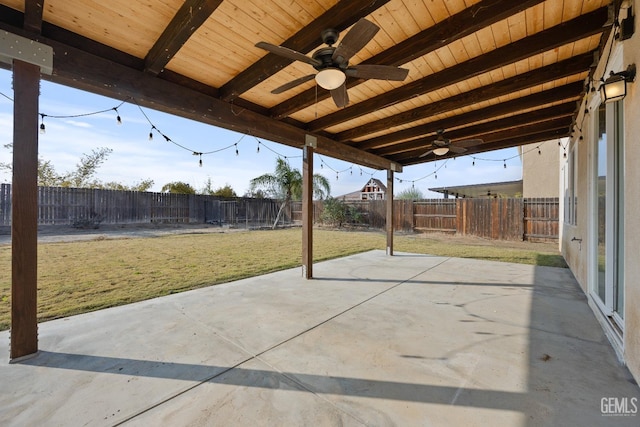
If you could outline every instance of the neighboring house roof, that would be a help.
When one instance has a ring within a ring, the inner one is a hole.
[[[429,188],[430,191],[446,194],[453,197],[468,198],[506,197],[511,197],[522,196],[523,184],[522,180],[513,181],[490,183],[486,183],[470,185],[464,185],[447,187]]]
[[[338,199],[345,200],[362,200],[362,194],[372,193],[371,191],[367,191],[367,187],[375,186],[380,190],[374,193],[386,195],[387,188],[380,180],[375,178],[371,178],[366,184],[362,186],[360,190],[359,190],[335,197]]]

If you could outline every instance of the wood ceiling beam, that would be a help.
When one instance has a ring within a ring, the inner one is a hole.
[[[512,142],[515,139],[550,131],[560,130],[564,136],[568,135],[573,118],[569,116],[551,119],[546,121],[536,123],[522,126],[518,128],[502,130],[481,134],[475,136],[485,141],[481,144],[476,144],[469,148],[464,155],[468,155],[479,151],[483,151],[492,144],[502,141],[506,143],[500,148],[504,148],[519,145]],[[413,150],[391,156],[388,157],[404,165],[409,161],[417,159],[426,151],[424,146]],[[453,155],[437,156],[438,159],[457,156]],[[437,158],[435,155],[430,155],[432,161]]]
[[[469,60],[397,88],[309,122],[307,129],[314,131],[325,129],[337,124],[365,115],[372,111],[381,109],[392,105],[463,81],[533,56],[602,32],[608,17],[607,7],[603,7],[592,12],[578,17],[574,19]]]
[[[448,18],[361,63],[397,66],[404,64],[473,33],[480,29],[541,3],[543,0],[529,0],[516,2],[509,0],[484,0]],[[273,107],[270,112],[274,118],[280,119],[288,116],[319,101],[329,98],[330,94],[328,91],[319,91],[316,97],[316,89],[312,88]],[[348,79],[347,88],[354,87],[366,81],[361,79]]]
[[[343,142],[412,122],[431,116],[489,100],[542,84],[588,71],[593,61],[593,51],[552,64],[473,90],[391,116],[332,135],[333,139]]]
[[[25,0],[25,7],[23,28],[27,31],[31,33],[40,34],[42,30],[43,16],[43,8],[45,0]]]
[[[504,140],[491,143],[484,144],[473,150],[470,150],[462,155],[460,156],[471,156],[475,154],[509,148],[543,142],[565,137],[567,133],[566,129],[561,128],[557,129],[547,130],[537,133],[522,136],[518,136],[508,140]],[[426,163],[425,162],[424,158],[416,158],[403,162],[403,166]],[[450,158],[455,156],[444,155],[437,158],[431,158],[426,162],[430,162]]]
[[[511,129],[518,132],[518,128],[553,119],[571,117],[574,115],[576,108],[576,102],[565,103],[507,117],[466,127],[453,130],[445,133],[445,137],[454,142],[461,139],[477,138],[482,135],[497,131]],[[370,151],[375,154],[383,156],[393,155],[417,149],[428,150],[431,146],[430,141],[435,138],[428,139],[423,137],[418,139],[399,144],[393,145],[376,150]],[[460,145],[466,148],[470,148],[465,145]]]
[[[350,27],[360,19],[370,14],[388,2],[390,0],[342,0],[335,5],[315,20],[280,45],[300,52],[307,53],[322,44],[321,33],[324,29],[333,28],[340,32]],[[220,88],[220,98],[224,101],[230,102],[245,92],[293,62],[293,61],[274,54],[269,53]]]
[[[222,2],[222,0],[186,0],[177,12],[169,24],[165,29],[154,45],[149,51],[145,59],[145,71],[157,76],[197,29],[203,24]]]
[[[53,74],[45,77],[53,82],[118,99],[133,98],[138,105],[234,131],[267,139],[296,148],[302,148],[307,134],[317,137],[317,153],[377,169],[386,169],[403,170],[400,165],[378,156],[335,141],[322,135],[315,135],[287,123],[269,118],[250,110],[238,110],[238,106],[229,104],[211,96],[165,81],[142,71],[138,71],[43,37],[37,37],[35,40],[53,46],[55,58]]]
[[[440,129],[447,129],[485,120],[522,110],[566,100],[577,100],[584,91],[584,82],[577,81],[558,88],[550,89],[520,98],[511,100],[491,106],[421,125],[366,140],[352,144],[357,148],[365,150],[374,149],[417,137],[434,134]]]

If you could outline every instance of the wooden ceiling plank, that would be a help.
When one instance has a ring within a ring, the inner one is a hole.
[[[165,29],[154,45],[149,51],[145,59],[145,71],[157,76],[197,29],[203,24],[222,2],[222,0],[186,0],[177,12],[169,24]]]
[[[301,148],[309,132],[287,123],[269,118],[250,110],[242,110],[238,111],[238,107],[207,95],[168,82],[146,73],[117,64],[52,40],[41,37],[38,40],[53,47],[55,58],[53,75],[46,77],[53,82],[117,99],[134,98],[139,105],[215,126],[271,140],[292,147]],[[315,135],[318,142],[316,152],[350,162],[378,169],[388,169],[401,170],[401,166],[373,154],[334,141],[322,135]]]
[[[566,117],[571,117],[575,113],[576,107],[576,102],[567,102],[565,103],[507,117],[457,129],[446,132],[446,137],[452,141],[463,139],[477,138],[481,135],[500,130],[512,129],[557,118]],[[422,137],[417,139],[371,151],[375,154],[382,156],[387,156],[426,147],[431,139]]]
[[[317,131],[359,117],[368,113],[412,98],[418,95],[431,92],[502,67],[543,52],[551,52],[558,47],[602,32],[608,15],[607,8],[605,7],[560,25],[508,45],[421,79],[412,82],[391,91],[379,95],[315,120],[308,124],[308,130]]]
[[[544,67],[511,78],[433,103],[370,123],[335,134],[331,137],[341,142],[347,141],[380,131],[409,123],[437,114],[495,98],[561,78],[571,76],[588,70],[593,61],[593,51]]]
[[[348,28],[360,19],[370,14],[388,2],[390,0],[343,0],[280,45],[304,53],[309,52],[321,44],[320,34],[324,29],[333,28],[340,32]],[[246,69],[220,88],[220,98],[224,101],[231,101],[259,83],[293,62],[294,61],[269,53]]]
[[[465,124],[477,122],[519,111],[568,99],[577,100],[584,89],[584,84],[580,82],[574,82],[558,88],[537,93],[458,115],[384,135],[359,142],[351,145],[364,150],[369,150],[417,137],[433,134],[439,129],[446,129],[461,126]]]
[[[364,64],[372,64],[398,66],[414,60],[471,34],[487,26],[541,3],[544,0],[529,0],[516,2],[509,0],[484,0],[419,33],[361,63]],[[294,97],[275,106],[270,110],[273,118],[282,118],[292,114],[330,96],[326,91],[321,91],[316,95],[315,89],[310,89]],[[347,88],[355,87],[366,80],[352,79],[347,82]]]
[[[520,136],[515,136],[509,139],[480,145],[473,149],[466,152],[462,155],[452,156],[454,155],[447,155],[435,158],[427,158],[427,162],[437,161],[454,157],[471,156],[475,154],[491,151],[537,143],[553,140],[566,136],[567,132],[564,128],[554,129],[532,134]],[[403,166],[407,166],[425,163],[425,158],[416,157],[412,159],[408,159],[403,162]]]
[[[563,136],[569,135],[569,128],[572,122],[572,117],[561,117],[529,125],[522,126],[518,128],[505,130],[478,135],[477,137],[483,140],[484,142],[469,148],[465,155],[471,154],[486,147],[489,144],[505,141],[506,147],[517,146],[511,142],[515,139],[550,131],[561,131]],[[426,147],[421,147],[414,150],[397,154],[389,157],[391,159],[406,166],[408,160],[417,158],[426,151]],[[446,158],[446,156],[440,156],[439,159]]]
[[[25,3],[24,21],[23,28],[31,33],[40,34],[42,30],[43,16],[43,12],[44,0],[26,0]]]

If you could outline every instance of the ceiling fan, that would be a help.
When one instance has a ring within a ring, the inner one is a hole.
[[[270,91],[274,94],[279,94],[313,79],[323,88],[329,90],[335,103],[339,107],[346,107],[349,103],[345,82],[347,76],[362,79],[374,79],[398,81],[403,81],[408,75],[408,69],[385,65],[365,64],[354,66],[349,66],[349,59],[364,47],[375,35],[380,30],[377,25],[363,18],[356,23],[342,39],[338,47],[332,46],[337,42],[339,34],[335,29],[327,29],[321,32],[322,41],[328,46],[317,49],[310,57],[291,49],[264,42],[259,42],[254,46],[286,58],[303,62],[312,65],[318,72],[294,80]]]
[[[423,158],[432,153],[433,153],[437,156],[442,156],[450,152],[457,154],[461,154],[467,151],[467,148],[451,145],[451,141],[447,138],[444,137],[444,129],[437,130],[437,137],[430,144],[431,148],[427,151],[419,156],[419,158]],[[479,144],[484,141],[481,139],[469,139],[467,140],[458,141],[458,143],[475,144]]]

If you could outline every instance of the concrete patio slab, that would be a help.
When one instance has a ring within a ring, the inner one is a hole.
[[[314,281],[302,280],[299,268],[40,324],[40,352],[34,358],[11,364],[7,362],[9,332],[0,332],[0,379],[0,425],[76,426],[131,425],[253,425],[501,425],[530,426],[639,425],[640,390],[626,369],[620,365],[569,270],[514,264],[407,254],[387,258],[381,250],[316,264]],[[625,414],[602,409],[603,398],[628,403]]]

